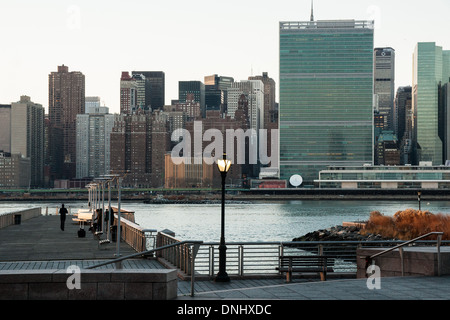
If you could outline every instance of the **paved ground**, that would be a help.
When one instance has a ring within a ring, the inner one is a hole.
[[[229,283],[216,283],[212,281],[196,281],[194,298],[190,296],[191,285],[190,281],[178,281],[178,302],[189,301],[256,300],[435,300],[450,300],[450,275],[441,277],[428,277],[380,278],[380,289],[369,290],[366,279],[332,280],[325,282],[295,279],[293,283],[287,284],[284,279],[233,280]],[[88,265],[102,259],[113,259],[116,252],[116,244],[112,243],[104,250],[98,249],[98,243],[88,231],[85,238],[78,238],[77,233],[79,226],[71,223],[70,217],[67,221],[65,231],[61,231],[59,227],[59,218],[55,216],[43,216],[25,221],[21,224],[7,227],[0,230],[0,270],[17,269],[65,268],[67,264]],[[157,268],[162,267],[152,259],[132,260],[123,264],[123,268]],[[121,242],[121,255],[133,254],[134,250],[123,242]]]
[[[334,280],[324,282],[297,280],[288,284],[281,279],[261,280],[233,280],[229,283],[215,283],[211,281],[194,282],[195,292],[194,297],[190,297],[190,281],[179,282],[179,300],[233,300],[237,299],[252,300],[365,300],[450,300],[450,275],[441,277],[404,277],[380,278],[379,289],[369,289],[367,285],[367,279],[356,279]],[[369,282],[373,286],[375,282]]]

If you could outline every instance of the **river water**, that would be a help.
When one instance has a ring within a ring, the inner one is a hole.
[[[361,201],[310,200],[306,201],[289,201],[238,203],[226,203],[225,236],[227,242],[270,241],[289,241],[306,233],[339,225],[346,221],[363,221],[368,219],[370,212],[377,210],[386,215],[392,215],[397,211],[411,208],[418,209],[418,201]],[[133,202],[123,201],[120,208],[135,212],[135,222],[144,228],[160,230],[168,229],[173,231],[178,239],[185,240],[201,240],[207,242],[218,242],[220,238],[221,204],[145,204],[141,202]],[[41,207],[43,215],[48,207],[48,214],[54,214],[61,202],[0,202],[0,213],[11,212],[33,207]],[[422,201],[421,208],[436,214],[441,213],[450,214],[450,201]],[[65,206],[75,213],[78,209],[88,207],[86,202],[74,201],[76,202],[65,202]],[[117,202],[111,202],[112,206],[117,207]]]

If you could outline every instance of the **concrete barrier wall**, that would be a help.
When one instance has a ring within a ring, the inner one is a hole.
[[[160,269],[156,270],[144,270],[106,269],[100,270],[82,269],[80,273],[64,270],[0,270],[0,300],[169,300],[177,297],[177,270]]]
[[[23,221],[36,217],[40,215],[41,215],[41,210],[40,206],[35,208],[27,209],[19,211],[9,212],[11,213],[5,213],[0,215],[0,228],[6,227],[15,224],[15,217],[16,215],[20,215],[20,220]]]
[[[434,245],[433,247],[404,247],[403,252],[403,259],[404,276],[438,276],[438,256],[437,249]],[[381,277],[402,276],[402,265],[399,251],[397,249],[375,258],[374,259],[375,263],[380,269]],[[362,278],[366,277],[365,261],[364,257],[370,256],[385,250],[386,248],[379,249],[373,248],[362,248],[357,250],[357,278]],[[450,247],[446,246],[442,246],[440,255],[441,275],[450,275]]]

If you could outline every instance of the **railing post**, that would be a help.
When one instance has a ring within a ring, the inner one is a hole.
[[[284,248],[282,243],[280,243],[280,245],[278,247],[278,258],[277,256],[278,263],[278,267],[280,270],[281,266],[281,263],[279,257],[282,256],[283,256],[284,252]],[[279,274],[281,274],[281,271],[279,271]]]
[[[439,234],[437,237],[437,256],[438,272],[438,276],[441,276],[441,258],[440,249],[442,238],[442,234]]]
[[[191,291],[191,297],[195,296],[194,295],[195,274],[195,259],[199,249],[200,245],[198,244],[193,244],[191,250]]]
[[[210,277],[214,276],[214,245],[210,245],[209,250],[209,275]]]
[[[401,275],[403,278],[404,274],[404,256],[403,247],[399,247],[400,260],[401,264]]]
[[[191,265],[191,258],[189,252],[189,246],[187,245],[183,245],[183,249],[184,257],[183,265],[185,265],[185,271],[188,275],[191,271],[190,269]]]
[[[323,246],[324,245],[320,244],[318,246],[318,255],[321,256],[323,255]]]
[[[243,245],[239,245],[238,250],[238,272],[239,276],[243,276],[244,262],[244,250]]]

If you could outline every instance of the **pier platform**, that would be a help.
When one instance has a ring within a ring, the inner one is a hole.
[[[88,230],[90,226],[84,226],[86,233],[85,238],[79,238],[77,233],[80,228],[80,224],[72,222],[72,216],[68,215],[66,219],[64,232],[60,228],[60,217],[56,215],[43,215],[22,222],[21,224],[13,225],[0,229],[0,262],[15,261],[46,261],[69,260],[93,260],[114,259],[117,252],[117,243],[113,242],[103,245],[99,249],[98,242],[94,237],[93,233]],[[120,243],[119,254],[123,256],[135,253],[134,249],[123,241]],[[106,238],[106,233],[104,233],[102,239]]]

